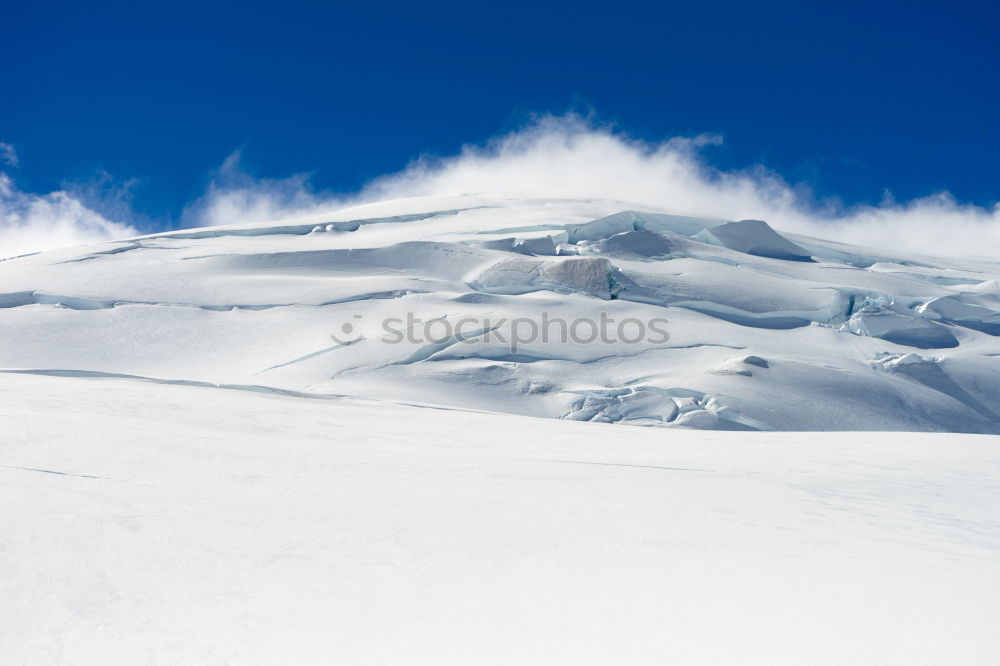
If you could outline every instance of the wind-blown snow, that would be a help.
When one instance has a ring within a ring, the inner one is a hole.
[[[78,197],[67,191],[59,190],[43,194],[36,194],[20,190],[10,176],[0,170],[0,259],[38,251],[135,235],[139,232],[130,225],[109,220],[99,213],[87,207]],[[0,143],[0,162],[4,161],[4,144]]]
[[[189,203],[171,226],[197,227],[238,224],[328,214],[346,206],[409,197],[444,197],[487,192],[516,193],[523,198],[566,198],[629,201],[636,210],[667,209],[707,217],[766,220],[781,229],[864,245],[889,246],[920,254],[933,247],[935,254],[993,256],[1000,252],[1000,204],[982,206],[961,202],[945,190],[899,203],[887,189],[880,203],[847,205],[835,198],[817,198],[808,183],[791,183],[761,164],[737,170],[719,168],[705,149],[723,143],[720,136],[675,137],[657,142],[638,140],[617,129],[573,114],[557,117],[543,114],[524,126],[479,145],[467,145],[456,155],[441,157],[425,155],[399,171],[374,179],[352,194],[317,191],[307,173],[281,178],[257,178],[240,167],[240,151],[233,152],[210,176],[205,192]],[[128,193],[135,180],[92,193],[93,186],[69,185],[69,190],[35,194],[18,190],[9,175],[0,173],[0,258],[73,244],[124,237],[134,232],[127,227],[146,216],[130,209]],[[16,167],[16,154],[9,145],[8,162]],[[104,187],[114,182],[106,173],[98,178]],[[0,143],[0,163],[4,162],[4,146]],[[107,220],[97,209],[114,216]]]
[[[23,371],[81,371],[233,385],[252,385],[317,395],[340,394],[577,420],[611,421],[648,426],[770,430],[911,430],[1000,433],[1000,263],[901,254],[890,247],[866,249],[782,232],[763,221],[702,219],[644,210],[613,201],[466,196],[391,201],[281,222],[181,231],[0,261],[0,368]],[[565,339],[528,335],[543,319],[660,322],[670,337],[647,335],[633,344]],[[928,370],[917,376],[888,367],[883,359],[916,355]],[[389,344],[386,322],[394,322],[399,344]],[[763,363],[749,366],[738,360],[753,356]]]

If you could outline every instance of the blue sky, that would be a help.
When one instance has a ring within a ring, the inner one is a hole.
[[[178,225],[185,206],[202,196],[225,159],[239,149],[242,170],[267,179],[308,172],[312,189],[351,193],[381,174],[397,171],[422,154],[448,155],[529,124],[533,113],[579,112],[634,139],[658,142],[675,136],[718,135],[724,140],[701,149],[701,159],[715,168],[734,171],[762,165],[819,200],[834,196],[846,204],[880,203],[888,189],[899,202],[947,190],[960,202],[990,207],[1000,198],[996,156],[1000,154],[1000,42],[995,33],[998,10],[988,3],[609,3],[305,3],[57,3],[5,2],[0,53],[6,63],[0,102],[0,140],[17,152],[3,168],[20,192],[38,194],[67,190],[103,216],[147,230]]]

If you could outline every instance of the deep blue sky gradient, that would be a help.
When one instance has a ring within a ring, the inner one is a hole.
[[[138,179],[133,206],[164,225],[203,190],[210,172],[234,149],[242,148],[246,165],[257,175],[279,177],[309,170],[317,188],[348,192],[377,175],[397,170],[422,153],[448,154],[523,124],[531,112],[596,111],[598,120],[616,123],[632,136],[651,140],[709,132],[723,134],[725,147],[708,149],[712,163],[728,169],[761,163],[795,182],[806,182],[821,196],[836,195],[848,203],[879,201],[887,187],[900,200],[949,189],[959,200],[988,205],[1000,200],[1000,41],[996,33],[1000,11],[991,3],[756,3],[383,3],[244,2],[238,3],[59,3],[0,0],[0,54],[4,63],[0,94],[0,140],[16,145],[22,166],[11,172],[22,189],[44,193],[68,181],[92,181],[102,169],[119,181]]]

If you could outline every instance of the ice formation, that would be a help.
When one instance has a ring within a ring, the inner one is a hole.
[[[1000,433],[1000,263],[897,255],[892,248],[867,249],[782,233],[763,221],[703,219],[598,200],[545,200],[479,195],[389,201],[296,220],[170,232],[93,246],[72,248],[0,261],[0,367],[10,371],[104,373],[163,380],[260,387],[312,395],[351,395],[470,409],[663,427],[777,430],[909,430]],[[629,340],[587,340],[588,326],[602,319],[633,322]],[[877,358],[933,353],[932,364],[891,367]],[[665,320],[669,339],[631,333],[651,320]],[[557,322],[535,337],[530,335],[543,316]],[[578,325],[576,338],[561,331],[559,321]]]

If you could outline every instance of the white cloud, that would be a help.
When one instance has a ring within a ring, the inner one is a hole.
[[[468,146],[457,156],[441,159],[423,158],[397,174],[380,179],[369,185],[365,198],[456,194],[482,191],[523,193],[533,195],[606,198],[688,214],[738,219],[761,218],[782,229],[874,247],[932,254],[1000,254],[1000,204],[989,209],[957,202],[949,193],[940,193],[899,204],[887,195],[880,205],[845,206],[835,201],[817,201],[806,187],[792,185],[776,174],[761,167],[736,171],[717,170],[705,161],[700,148],[719,143],[719,137],[674,138],[660,143],[637,142],[607,127],[598,127],[576,116],[542,118],[532,126],[493,140],[484,146]]]
[[[328,211],[346,205],[347,201],[328,194],[315,192],[310,185],[308,174],[299,174],[283,179],[256,178],[244,171],[240,163],[240,152],[236,151],[227,158],[213,177],[204,194],[186,207],[181,216],[182,226],[211,226],[279,220]]]
[[[356,195],[348,198],[313,191],[305,174],[283,179],[255,179],[239,169],[239,153],[228,158],[203,196],[186,210],[185,223],[205,225],[275,220],[325,212],[347,205],[400,197],[478,193],[511,193],[531,196],[617,199],[636,207],[731,219],[762,218],[777,228],[861,245],[929,254],[1000,254],[1000,206],[985,208],[959,203],[946,192],[906,202],[896,202],[888,192],[879,205],[845,206],[834,200],[818,201],[806,187],[788,183],[781,176],[762,167],[732,171],[712,167],[704,158],[703,148],[721,144],[720,136],[677,137],[656,144],[634,140],[610,127],[599,126],[577,115],[559,117],[545,116],[525,128],[477,146],[467,146],[453,157],[423,157],[398,173],[376,179]]]
[[[8,143],[0,142],[0,163],[4,163],[11,166],[16,167],[19,165],[18,157],[14,146]]]
[[[624,201],[626,206],[732,219],[763,218],[777,228],[877,248],[929,254],[1000,255],[1000,205],[987,208],[957,202],[948,192],[904,202],[897,202],[888,191],[879,205],[846,206],[834,200],[817,200],[806,187],[790,183],[763,167],[730,171],[715,168],[705,159],[704,148],[722,143],[719,136],[679,137],[656,143],[633,140],[622,133],[574,115],[541,117],[531,125],[478,146],[467,146],[455,157],[423,157],[399,172],[375,180],[358,193],[348,196],[315,191],[305,173],[282,179],[256,178],[241,169],[239,151],[230,156],[214,175],[204,194],[185,208],[180,220],[182,226],[203,226],[270,221],[328,212],[345,206],[397,197],[480,193],[510,193],[530,196],[600,198]],[[5,174],[0,181],[0,256],[21,252],[137,234],[134,228],[106,218],[136,219],[120,206],[100,215],[87,197],[72,188],[43,195],[19,192]]]
[[[129,225],[111,221],[85,205],[73,194],[62,190],[40,195],[21,191],[7,174],[0,172],[0,257],[7,257],[54,248],[90,243],[137,235],[138,231]]]

